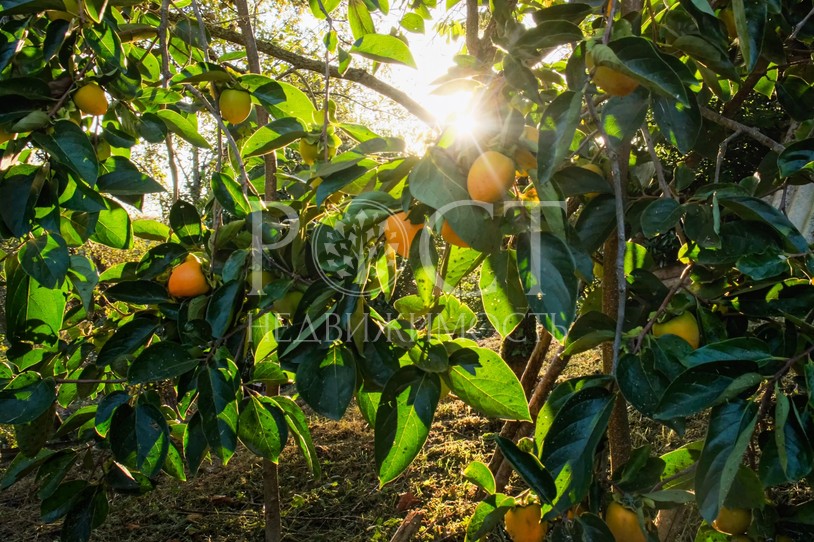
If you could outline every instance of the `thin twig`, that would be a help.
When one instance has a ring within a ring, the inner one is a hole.
[[[665,297],[653,316],[644,327],[637,338],[636,342],[632,351],[634,354],[639,352],[643,343],[645,337],[649,332],[657,320],[666,309],[672,299],[681,288],[693,267],[692,263],[686,266],[679,277],[678,281],[671,289]]]
[[[58,384],[123,384],[129,381],[126,379],[105,379],[107,380],[99,379],[53,379]]]
[[[760,132],[756,129],[724,116],[705,107],[701,107],[700,110],[703,117],[715,123],[735,131],[740,131],[747,135],[759,143],[769,148],[773,151],[780,153],[785,150],[785,146]]]
[[[588,108],[596,124],[598,130],[605,143],[605,147],[611,160],[611,176],[615,197],[616,233],[618,246],[615,265],[617,280],[618,298],[616,316],[616,326],[613,345],[612,366],[613,375],[615,373],[618,363],[622,340],[626,302],[627,284],[624,271],[626,251],[625,216],[621,170],[618,153],[607,143],[610,139],[602,126],[600,118],[590,97],[586,102]],[[614,0],[614,10],[616,6],[616,0]]]
[[[653,140],[647,125],[642,125],[641,132],[646,143],[648,151],[655,168],[657,180],[662,191],[662,197],[671,198],[677,201],[678,199],[673,193],[668,184],[666,178],[662,164],[656,152]]]
[[[797,24],[792,33],[789,37],[789,41],[790,40],[796,39],[797,36],[802,29],[812,16],[814,16],[814,7],[812,10]]]
[[[714,180],[714,184],[719,184],[721,170],[727,149],[730,142],[737,138],[742,134],[742,130],[737,130],[720,143],[716,159],[716,166]]]

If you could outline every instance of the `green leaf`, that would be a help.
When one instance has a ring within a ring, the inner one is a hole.
[[[92,261],[88,257],[77,255],[70,256],[70,267],[68,276],[74,289],[82,301],[83,308],[87,311],[91,310],[93,298],[93,292],[98,282],[98,274]]]
[[[88,542],[93,528],[97,527],[105,520],[109,507],[104,487],[94,485],[85,488],[79,495],[74,505],[66,516],[61,529],[61,542]]]
[[[712,522],[717,516],[719,509],[730,489],[752,435],[757,418],[757,405],[751,402],[739,401],[731,401],[713,409],[710,416],[705,443],[698,464],[695,477],[695,492],[700,513],[705,520]]]
[[[450,368],[448,376],[450,388],[460,399],[486,416],[513,420],[530,421],[531,419],[525,395],[522,386],[514,373],[497,353],[485,348],[473,347],[459,349],[450,356]]]
[[[530,308],[546,329],[560,342],[565,337],[568,329],[575,318],[578,282],[575,272],[575,262],[567,245],[559,238],[549,233],[531,233],[518,235],[517,247],[518,267]]]
[[[358,40],[366,35],[375,33],[375,27],[368,8],[363,0],[349,0],[348,7],[348,20],[354,40]]]
[[[43,412],[40,416],[31,422],[23,424],[18,424],[14,425],[14,436],[18,447],[21,453],[30,457],[34,457],[39,453],[54,434],[54,427],[56,420],[55,416],[56,412],[56,404],[54,401],[48,409]]]
[[[719,361],[752,361],[758,363],[771,361],[773,357],[769,345],[759,339],[751,337],[741,337],[709,344],[692,351],[681,360],[686,367],[693,367],[707,363]]]
[[[673,99],[660,96],[654,96],[652,105],[654,117],[662,135],[684,155],[694,148],[701,131],[703,123],[700,111],[695,96],[691,94],[688,100],[688,104],[684,104]]]
[[[662,197],[649,204],[644,210],[641,215],[641,221],[642,233],[647,237],[652,237],[669,232],[678,224],[683,215],[683,208],[678,202],[671,198]]]
[[[99,403],[95,415],[95,428],[97,433],[102,437],[106,437],[110,428],[112,419],[116,411],[120,406],[129,402],[131,398],[127,392],[121,391],[115,391],[104,397]]]
[[[510,46],[510,53],[521,58],[533,59],[541,56],[540,50],[547,51],[566,44],[577,42],[583,40],[583,34],[580,28],[574,23],[563,20],[544,20],[520,35],[518,39]]]
[[[165,192],[164,187],[149,176],[143,173],[138,167],[125,157],[119,156],[113,156],[103,163],[103,167],[107,172],[99,177],[97,183],[97,189],[101,192],[117,196],[138,196],[153,193]]]
[[[528,304],[519,277],[516,252],[512,250],[496,252],[488,255],[481,268],[479,285],[484,311],[490,322],[504,340],[522,321],[528,309]]]
[[[28,165],[18,165],[10,168],[6,171],[0,183],[0,201],[4,201],[4,205],[0,206],[0,216],[12,235],[16,237],[22,237],[31,230],[31,223],[35,215],[34,207],[39,196],[40,189],[44,182],[45,176],[41,168]]]
[[[170,211],[169,218],[169,222],[174,234],[178,237],[182,244],[195,247],[199,245],[202,239],[203,231],[200,216],[195,206],[183,200],[178,200],[173,205]]]
[[[592,480],[593,465],[596,448],[604,435],[616,396],[603,387],[590,386],[578,391],[570,396],[551,422],[543,438],[540,460],[554,478],[557,498],[552,505],[543,507],[543,519],[560,515],[573,505],[581,502],[587,493]]]
[[[380,485],[388,483],[404,472],[419,452],[427,438],[440,396],[441,389],[440,380],[437,374],[424,372],[412,365],[400,369],[385,386],[376,415],[375,432],[375,455]]]
[[[653,417],[657,420],[669,420],[675,418],[689,416],[710,407],[732,399],[744,392],[755,387],[763,380],[757,372],[757,368],[751,361],[722,361],[708,363],[688,369],[671,382],[661,399]]]
[[[167,129],[179,136],[194,146],[202,148],[212,148],[206,140],[198,131],[197,127],[186,117],[177,112],[170,109],[160,109],[155,113],[163,122]]]
[[[620,357],[615,374],[620,391],[628,402],[645,416],[652,417],[656,411],[667,387],[671,382],[656,369],[656,358],[652,351],[647,350],[638,355],[625,354]]]
[[[247,74],[239,78],[240,84],[252,93],[255,98],[269,109],[270,113],[276,118],[295,117],[302,123],[311,123],[316,109],[308,96],[296,87],[282,81],[276,81],[264,76],[253,74]]]
[[[604,129],[608,136],[608,141],[613,147],[618,149],[621,145],[628,143],[637,134],[645,120],[649,105],[646,91],[638,89],[627,96],[612,96],[606,103],[602,110],[601,121]]]
[[[402,18],[399,23],[401,27],[410,32],[421,34],[425,33],[425,26],[424,19],[416,13],[412,12],[407,12]]]
[[[26,242],[19,252],[20,265],[31,277],[44,286],[51,288],[56,288],[64,282],[70,265],[70,259],[67,246],[63,238],[59,235],[47,233]]]
[[[307,419],[301,408],[292,400],[284,396],[275,396],[274,400],[278,407],[283,411],[288,428],[293,434],[309,468],[315,478],[321,477],[321,470],[315,448],[307,423]]]
[[[164,303],[170,300],[166,289],[160,284],[156,282],[147,280],[136,280],[132,281],[122,281],[109,287],[103,294],[110,299],[131,303],[145,305]]]
[[[116,202],[105,198],[106,209],[99,212],[93,235],[90,238],[95,241],[115,249],[131,249],[133,245],[133,234],[131,220],[126,210]]]
[[[780,466],[789,482],[795,482],[806,476],[811,472],[814,459],[814,452],[809,442],[797,408],[794,402],[790,401],[780,387],[776,386],[775,393],[777,400],[775,411],[775,417],[774,432]]]
[[[488,466],[482,462],[478,461],[472,461],[466,468],[463,473],[464,477],[469,481],[491,495],[495,494],[496,490],[496,483],[493,475]]]
[[[720,198],[719,201],[722,206],[730,210],[745,220],[753,220],[762,222],[774,229],[782,238],[786,247],[790,250],[796,252],[805,252],[809,249],[807,242],[797,229],[784,214],[763,200],[755,198],[730,196]]]
[[[392,63],[396,63],[406,65],[417,69],[417,67],[408,46],[402,41],[396,37],[390,35],[376,34],[368,34],[356,40],[350,52],[377,62]]]
[[[207,62],[200,62],[185,68],[170,79],[170,85],[194,84],[207,81],[226,83],[232,80],[232,76],[223,68],[219,65]]]
[[[240,184],[231,177],[223,173],[216,172],[212,174],[211,187],[216,198],[226,211],[240,218],[245,217],[251,213],[252,209],[246,194]]]
[[[52,495],[42,501],[40,509],[41,521],[48,523],[53,522],[67,514],[79,498],[83,489],[88,486],[88,482],[84,480],[72,480],[61,484]]]
[[[557,495],[557,489],[550,473],[540,462],[538,458],[532,454],[521,450],[511,440],[498,436],[496,441],[505,458],[528,486],[536,493],[543,503],[551,503]]]
[[[94,26],[86,26],[82,28],[82,34],[86,42],[96,55],[97,61],[104,72],[124,71],[125,67],[124,52],[119,37],[112,27],[105,22]],[[92,16],[98,24],[102,20]],[[100,14],[97,12],[94,14],[98,17]]]
[[[670,63],[659,53],[650,40],[635,36],[628,36],[612,41],[606,46],[599,44],[595,45],[591,51],[595,66],[604,66],[623,73],[635,79],[656,92],[667,97],[689,106],[689,98],[681,76],[674,71],[674,66]]]
[[[323,20],[340,4],[340,0],[309,0],[309,5],[313,16],[318,19]]]
[[[814,138],[811,138],[796,142],[788,146],[778,157],[777,162],[781,177],[790,177],[800,172],[806,172],[811,177],[814,173]]]
[[[221,362],[218,367],[212,364],[205,367],[198,375],[198,409],[201,414],[203,431],[207,442],[211,449],[221,460],[225,466],[234,453],[237,445],[238,413],[238,399],[239,392],[237,367],[228,359],[225,363]]]
[[[23,454],[17,454],[5,469],[2,478],[0,478],[0,490],[5,490],[26,476],[56,454],[54,450],[42,449],[37,453],[35,457],[28,457]]]
[[[42,466],[38,470],[36,480],[39,488],[37,492],[37,498],[44,499],[52,495],[62,482],[70,470],[74,467],[78,453],[72,450],[65,450],[55,453],[43,449],[36,457],[40,457],[41,453],[50,455],[42,462]]]
[[[740,46],[747,69],[750,73],[755,69],[761,53],[768,16],[766,1],[761,0],[732,0],[731,6],[733,11]]]
[[[239,415],[238,436],[243,444],[254,454],[274,463],[278,462],[279,455],[287,439],[287,424],[283,413],[272,398],[251,396],[245,399]]]
[[[212,294],[206,309],[206,320],[210,325],[212,335],[217,338],[223,337],[227,332],[233,321],[243,299],[244,280],[240,279],[234,279],[216,288]]]
[[[7,260],[6,276],[7,280],[5,306],[7,339],[11,341],[28,341],[41,344],[55,344],[62,326],[63,316],[66,304],[66,296],[63,290],[49,288],[30,278],[26,272],[12,260]]]
[[[596,311],[589,311],[578,318],[571,328],[567,336],[565,346],[564,355],[574,355],[591,349],[607,341],[612,341],[615,336],[615,321],[611,318],[603,313]]]
[[[99,168],[95,150],[86,133],[74,123],[68,120],[59,120],[54,123],[52,136],[39,132],[32,134],[32,138],[35,144],[50,154],[52,158],[66,167],[89,185],[93,186],[97,180]]]
[[[615,200],[613,196],[601,194],[589,200],[579,216],[575,225],[576,232],[585,251],[591,253],[599,249],[616,227]]]
[[[56,389],[54,380],[50,378],[41,378],[36,372],[30,371],[19,374],[10,381],[0,393],[0,424],[20,424],[33,422],[49,409],[56,399]]]
[[[307,135],[307,132],[301,123],[295,118],[288,117],[275,120],[266,125],[261,127],[253,134],[249,138],[243,146],[242,153],[247,157],[258,156],[266,154],[280,148],[284,147],[294,141]]]
[[[538,168],[538,178],[534,181],[542,200],[542,194],[546,193],[543,188],[550,180],[566,157],[576,132],[580,119],[583,94],[579,92],[565,91],[554,99],[545,110],[539,128],[538,150],[537,154]]]
[[[175,378],[195,368],[198,364],[198,360],[191,356],[185,347],[171,342],[160,342],[147,347],[132,363],[128,372],[128,381],[133,384],[139,384]]]
[[[740,78],[738,72],[725,50],[716,43],[704,36],[693,34],[679,35],[672,43],[672,46],[681,50],[691,57],[707,67],[717,74],[729,79],[736,81]]]
[[[495,529],[502,520],[507,511],[513,508],[516,504],[515,498],[499,493],[494,495],[490,495],[478,504],[471,518],[467,525],[465,542],[474,542],[480,540],[488,533]]]
[[[305,401],[318,413],[334,420],[339,420],[344,414],[353,396],[356,386],[356,365],[352,351],[344,345],[335,345],[329,349],[323,357],[315,355],[309,357],[298,365],[296,378],[297,390]]]
[[[136,458],[138,470],[148,477],[153,477],[160,471],[168,454],[169,442],[169,429],[161,412],[158,408],[147,402],[139,402],[135,409],[135,418]]]
[[[204,431],[202,417],[200,412],[195,412],[184,429],[183,443],[184,455],[187,461],[191,475],[195,475],[208,450],[208,445]]]

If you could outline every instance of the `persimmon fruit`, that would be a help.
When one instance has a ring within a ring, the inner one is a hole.
[[[646,542],[646,536],[641,527],[636,513],[616,501],[612,501],[609,505],[606,511],[605,518],[605,522],[613,535],[616,542]]]
[[[606,66],[596,66],[592,55],[589,51],[586,57],[586,66],[589,72],[592,72],[594,83],[608,94],[612,96],[626,96],[633,92],[639,86],[639,82],[625,74]]]
[[[410,221],[406,213],[402,211],[387,217],[385,221],[384,226],[385,241],[400,255],[405,258],[409,258],[410,248],[417,233],[424,227],[423,224],[415,224]]]
[[[219,103],[219,107],[221,115],[225,120],[232,124],[238,124],[247,119],[251,111],[251,97],[249,93],[243,90],[231,89],[226,89],[220,94]]]
[[[83,112],[89,115],[96,116],[104,115],[108,111],[109,104],[103,89],[96,83],[89,83],[79,88],[74,94],[73,100],[77,107]]]
[[[467,180],[467,189],[471,199],[488,203],[493,203],[501,200],[513,183],[515,178],[515,163],[511,158],[497,151],[486,151],[475,160],[468,173]]]
[[[691,345],[696,350],[700,345],[700,330],[697,322],[694,316],[689,312],[685,312],[680,315],[665,322],[661,323],[656,323],[653,327],[653,332],[654,336],[658,337],[669,334],[675,335],[681,338]]]
[[[722,533],[733,535],[741,535],[746,533],[752,520],[752,514],[750,510],[742,508],[729,508],[722,505],[716,518],[712,523],[713,528]]]
[[[525,506],[518,506],[513,508],[507,512],[504,518],[505,527],[513,542],[543,542],[548,531],[548,523],[541,521],[541,508],[539,504],[530,504]]]
[[[441,230],[441,236],[447,243],[464,248],[469,248],[470,245],[465,241],[457,234],[449,223],[446,219],[443,223]]]
[[[194,297],[205,293],[209,291],[210,287],[203,272],[200,261],[193,255],[188,255],[185,261],[173,269],[170,275],[168,286],[168,290],[171,295],[175,297]]]

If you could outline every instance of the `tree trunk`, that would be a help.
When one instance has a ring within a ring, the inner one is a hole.
[[[282,535],[281,504],[279,482],[279,472],[278,465],[264,458],[263,463],[264,517],[265,523],[265,542],[280,542]],[[235,4],[239,15],[239,23],[247,54],[247,60],[250,71],[260,74],[262,72],[257,45],[251,22],[251,15],[248,7],[247,0],[236,0]],[[264,200],[273,201],[276,197],[277,184],[276,179],[276,156],[273,152],[264,155],[265,164]],[[259,127],[266,125],[269,119],[267,111],[261,107],[256,107],[257,118]],[[267,386],[266,395],[279,395],[279,386]]]

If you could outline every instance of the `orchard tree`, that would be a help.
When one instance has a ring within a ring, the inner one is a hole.
[[[702,518],[701,539],[806,537],[812,506],[785,509],[766,503],[766,490],[805,479],[814,465],[812,406],[814,265],[808,242],[783,212],[787,193],[813,180],[812,3],[802,0],[514,2],[447,2],[455,28],[465,28],[465,50],[441,85],[474,87],[476,131],[444,130],[421,158],[406,154],[403,141],[340,119],[330,85],[340,78],[378,91],[430,123],[426,108],[358,66],[415,63],[404,33],[377,28],[388,2],[310,1],[310,12],[324,26],[323,53],[315,60],[255,38],[246,0],[236,0],[240,33],[209,21],[199,4],[41,0],[0,0],[1,139],[0,232],[5,241],[7,361],[0,364],[0,423],[13,425],[18,451],[0,482],[3,489],[27,476],[36,476],[43,521],[63,519],[63,540],[86,540],[104,519],[113,493],[148,493],[161,472],[184,481],[209,455],[227,463],[241,444],[265,461],[267,541],[281,538],[276,464],[288,439],[296,443],[316,476],[320,469],[302,405],[337,420],[354,404],[374,430],[376,468],[382,485],[403,474],[427,439],[437,405],[449,391],[485,416],[506,419],[491,465],[473,463],[465,473],[485,493],[467,529],[467,540],[478,540],[503,522],[512,539],[658,540],[652,517],[667,531],[672,510],[695,501]],[[164,190],[133,157],[161,143],[171,169],[187,158],[174,149],[179,140],[198,149],[216,149],[206,204],[182,201],[175,173],[168,224],[135,217],[146,195]],[[520,380],[498,355],[465,337],[478,320],[455,289],[469,274],[478,277],[486,316],[504,339],[531,314],[544,330]],[[659,457],[648,446],[631,450],[628,407],[682,435],[688,419],[704,416],[708,436]],[[261,53],[323,77],[319,97],[263,73]],[[141,259],[100,270],[84,250],[91,242],[126,251],[136,236],[154,242]],[[572,355],[602,346],[602,373],[557,382]],[[432,18],[432,1],[399,6],[403,31],[421,31]],[[722,168],[736,143],[751,149],[742,179]],[[519,496],[503,493],[512,468],[529,487]],[[675,277],[657,274],[655,261],[674,263]],[[400,274],[411,276],[411,293],[395,286]],[[548,349],[551,361],[537,383]]]

